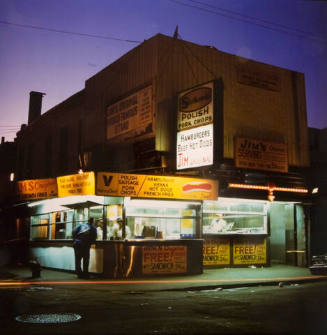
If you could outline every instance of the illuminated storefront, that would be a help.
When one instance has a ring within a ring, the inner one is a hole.
[[[72,245],[72,230],[79,223],[94,217],[98,234],[96,244],[91,250],[90,271],[114,277],[171,274],[202,273],[202,204],[205,199],[213,200],[217,199],[218,185],[216,181],[205,179],[169,176],[138,175],[100,172],[95,175],[92,171],[88,173],[57,177],[58,194],[52,193],[52,198],[39,199],[40,195],[28,193],[31,200],[28,204],[30,215],[30,237],[31,257],[36,257],[42,266],[67,270],[74,270],[74,261]],[[22,199],[27,197],[27,188],[19,187],[19,194]],[[39,184],[44,184],[45,180],[38,180]],[[47,185],[53,186],[53,182],[49,180]],[[48,195],[45,189],[43,196]]]

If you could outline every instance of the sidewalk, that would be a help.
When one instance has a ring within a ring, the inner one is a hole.
[[[0,286],[19,285],[75,285],[92,283],[93,284],[113,285],[120,290],[144,291],[155,290],[199,290],[221,288],[228,288],[261,285],[281,285],[298,284],[306,282],[322,280],[327,280],[327,276],[312,275],[309,269],[305,268],[285,265],[273,265],[269,267],[226,268],[214,269],[204,269],[203,274],[197,275],[176,275],[149,277],[130,279],[104,279],[93,276],[88,280],[78,279],[74,273],[48,269],[42,269],[40,278],[31,278],[32,274],[30,269],[25,266],[8,266],[0,268]]]

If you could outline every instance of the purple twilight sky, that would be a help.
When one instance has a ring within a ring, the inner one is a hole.
[[[306,90],[308,121],[310,127],[327,128],[327,1],[273,0],[84,0],[0,0],[0,137],[4,136],[7,142],[13,140],[22,123],[27,123],[29,96],[29,91],[38,91],[46,93],[42,108],[43,113],[83,88],[85,80],[98,72],[144,40],[158,33],[172,36],[177,24],[182,39],[203,45],[211,45],[222,51],[304,73],[306,80]]]

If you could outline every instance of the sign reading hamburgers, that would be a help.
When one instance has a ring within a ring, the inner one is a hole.
[[[209,82],[209,83],[201,85],[183,92],[179,94],[178,99],[178,111],[177,130],[182,130],[200,126],[208,124],[213,122],[213,82]]]

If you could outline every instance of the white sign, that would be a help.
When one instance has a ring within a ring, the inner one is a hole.
[[[153,113],[152,86],[149,86],[111,105],[107,109],[107,139],[111,139],[121,135],[129,134],[128,138],[137,137],[147,134],[152,131]]]
[[[208,125],[187,130],[181,131],[177,133],[177,170],[197,167],[211,165],[213,164],[213,124],[208,124]]]
[[[178,131],[201,126],[208,124],[213,122],[213,82],[211,82],[206,84],[190,89],[179,94],[178,99],[178,112],[177,129]]]

